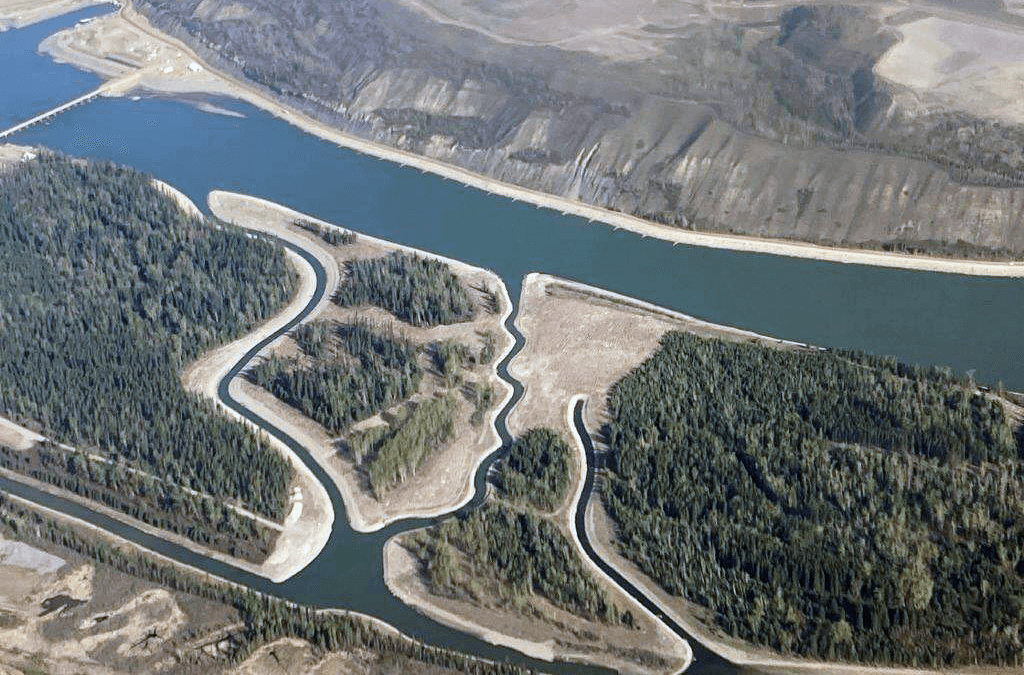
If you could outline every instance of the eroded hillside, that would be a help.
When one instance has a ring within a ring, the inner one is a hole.
[[[993,3],[974,3],[971,14],[951,3],[782,6],[728,2],[719,4],[587,1],[574,3],[488,2],[481,0],[356,0],[349,2],[242,0],[138,0],[138,8],[162,29],[189,42],[214,65],[258,83],[288,102],[345,131],[455,164],[498,179],[682,227],[842,244],[985,256],[1019,254],[1024,248],[1019,186],[1024,178],[1024,114],[1008,95],[1019,82],[1001,52],[1024,37],[1021,17]],[[994,68],[1003,75],[983,78],[973,76]]]

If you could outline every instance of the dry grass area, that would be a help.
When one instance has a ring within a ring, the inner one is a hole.
[[[687,330],[701,335],[737,339],[762,339],[778,342],[749,332],[716,325],[629,298],[584,285],[540,274],[531,274],[524,279],[516,324],[526,339],[526,345],[509,366],[510,373],[525,386],[525,395],[508,417],[509,429],[516,435],[536,426],[547,426],[570,438],[572,430],[565,410],[574,394],[588,397],[588,424],[600,424],[606,392],[612,384],[638,365],[656,349],[662,336],[670,330]]]
[[[224,657],[216,647],[218,640],[207,638],[224,634],[239,623],[236,611],[223,605],[172,592],[113,570],[50,545],[37,546],[0,538],[0,627],[0,673],[68,673],[98,675],[143,672],[185,673],[198,664],[204,673],[224,667]]]
[[[469,420],[473,407],[459,394],[456,429],[450,442],[432,454],[413,476],[378,499],[368,488],[367,480],[353,459],[340,450],[343,438],[332,436],[321,426],[248,382],[237,381],[231,384],[241,401],[297,438],[340,487],[352,527],[359,531],[373,531],[402,518],[446,513],[466,501],[473,493],[473,475],[478,464],[500,444],[491,421],[512,391],[496,374],[496,364],[514,342],[502,324],[512,306],[500,278],[491,272],[448,259],[443,259],[460,279],[479,308],[474,321],[422,329],[405,324],[387,312],[374,307],[340,308],[327,300],[310,316],[338,324],[360,317],[391,326],[417,343],[451,339],[467,344],[475,353],[480,350],[482,333],[491,332],[497,337],[496,355],[489,364],[463,369],[463,379],[489,383],[494,392],[494,401],[482,425],[472,425]],[[421,256],[438,257],[361,234],[354,244],[332,246],[310,232],[292,224],[296,220],[309,221],[330,229],[336,226],[260,199],[218,192],[210,195],[211,210],[223,220],[250,227],[259,222],[261,227],[287,231],[289,238],[308,250],[319,251],[318,256],[329,271],[328,294],[338,285],[345,261],[385,256],[395,251],[414,252]],[[438,373],[431,371],[425,356],[422,364],[428,370],[416,400],[449,388]],[[260,356],[296,354],[298,346],[287,336],[274,344]],[[486,312],[482,287],[497,290],[500,304],[497,313]],[[353,427],[359,429],[378,424],[390,413],[396,413],[398,406]]]
[[[1024,29],[1007,24],[990,25],[933,16],[910,21],[897,27],[902,39],[885,53],[876,66],[876,72],[884,78],[907,88],[910,93],[903,93],[900,107],[909,110],[922,109],[931,110],[950,109],[966,111],[981,118],[992,118],[1016,124],[1024,124],[1024,62],[1020,59],[1024,51]]]
[[[691,25],[705,23],[711,18],[707,3],[689,0],[669,3],[656,0],[639,0],[632,2],[621,2],[614,0],[589,0],[548,2],[541,0],[516,0],[499,3],[487,0],[404,0],[405,4],[425,14],[435,21],[476,31],[501,42],[528,45],[552,46],[575,51],[588,51],[614,60],[637,60],[659,55],[670,45],[673,32]]]

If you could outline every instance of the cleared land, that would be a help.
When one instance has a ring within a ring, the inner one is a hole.
[[[513,184],[511,175],[493,178],[457,165],[457,156],[444,151],[433,157],[348,134],[294,107],[286,105],[256,85],[228,76],[203,61],[191,48],[155,29],[145,18],[128,6],[115,15],[59,33],[46,41],[42,48],[56,58],[113,78],[135,73],[142,88],[173,93],[208,92],[241,98],[317,136],[360,152],[431,172],[498,195],[532,203],[665,240],[692,245],[849,263],[992,276],[1024,277],[1024,265],[870,251],[678,228],[588,203],[577,194],[566,197],[553,190],[547,191]],[[842,193],[848,186],[882,198],[862,207],[871,210],[884,202],[905,212],[894,222],[895,236],[919,236],[921,223],[908,210],[907,195],[920,192],[931,210],[954,211],[959,222],[978,222],[976,234],[997,247],[1009,240],[995,225],[1016,208],[1013,191],[989,190],[983,195],[967,188],[946,189],[941,173],[926,167],[885,166],[865,173],[856,167],[857,161],[873,162],[872,156],[865,153],[847,160],[834,157],[829,166],[810,167],[788,166],[784,170],[807,183],[811,202],[801,211],[820,221],[833,201],[836,214],[857,212],[856,195]],[[729,186],[692,186],[697,211],[732,213],[729,222],[786,219],[797,193],[774,180],[755,186],[741,184],[749,177],[783,174],[753,166],[729,171]],[[663,180],[672,183],[691,180],[704,172],[696,169],[727,155],[732,162],[751,160],[773,166],[778,162],[775,152],[750,139],[729,136],[724,127],[714,125],[694,149],[711,154],[704,158],[683,158]],[[648,131],[640,127],[630,139],[637,147],[615,155],[613,173],[628,176],[635,166],[648,152]],[[502,98],[482,87],[458,94],[459,100],[481,103]],[[872,187],[868,181],[877,174],[892,174],[902,187]],[[666,141],[676,149],[692,131],[672,128]],[[776,235],[800,239],[812,232],[814,225],[800,221],[797,231]],[[864,211],[857,222],[888,222],[892,217]],[[571,165],[591,164],[596,147],[579,155]],[[693,122],[706,114],[671,112],[672,117]],[[884,232],[870,232],[864,236],[881,242],[891,235]],[[744,202],[752,209],[748,215],[736,210]],[[662,123],[646,118],[638,121],[643,126]],[[547,136],[547,121],[537,133]],[[669,112],[652,110],[650,117]],[[823,235],[824,240],[834,236],[831,230]],[[765,226],[765,235],[775,226]]]
[[[465,379],[490,386],[494,397],[479,425],[469,422],[473,407],[459,394],[457,420],[450,442],[430,455],[414,475],[377,498],[369,488],[365,474],[337,436],[248,381],[236,380],[231,388],[241,402],[271,420],[303,444],[337,484],[345,500],[351,524],[358,531],[372,531],[404,517],[444,514],[468,500],[473,492],[472,481],[476,466],[500,444],[493,426],[493,417],[511,394],[509,386],[496,376],[495,365],[514,343],[502,324],[512,308],[502,281],[491,272],[359,234],[353,244],[330,245],[318,235],[295,225],[297,220],[337,231],[338,227],[267,201],[218,191],[209,196],[210,209],[223,220],[244,226],[283,229],[304,248],[315,253],[329,271],[329,290],[342,283],[342,270],[346,261],[377,258],[398,251],[444,260],[469,291],[479,307],[475,320],[430,328],[407,325],[383,310],[367,306],[344,308],[325,300],[313,315],[336,327],[347,324],[358,318],[394,328],[418,344],[450,340],[467,345],[475,353],[481,349],[482,334],[491,333],[496,340],[492,361],[465,370]],[[428,373],[414,400],[422,400],[452,386],[428,364],[423,364]],[[261,357],[296,355],[299,351],[294,339],[286,336],[270,347]],[[362,430],[379,425],[398,412],[402,405],[354,425],[352,430]],[[494,312],[486,310],[487,298],[483,287],[497,292],[498,306]]]
[[[1024,87],[1024,68],[1019,57],[1024,51],[1024,32],[1006,27],[987,25],[973,25],[943,17],[929,17],[899,25],[901,40],[884,54],[876,66],[876,72],[888,80],[907,87],[916,99],[907,101],[906,108],[959,109],[981,118],[993,118],[1012,124],[1024,124],[1024,103],[1021,99],[1021,92]]]

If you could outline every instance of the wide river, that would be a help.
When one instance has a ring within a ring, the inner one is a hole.
[[[975,369],[979,380],[1024,388],[1024,363],[1019,313],[1024,303],[1024,281],[886,269],[672,245],[500,197],[356,153],[315,138],[252,106],[228,99],[214,102],[245,117],[209,114],[186,102],[143,97],[139,100],[97,99],[11,137],[12,142],[50,147],[72,155],[114,160],[149,172],[183,190],[202,207],[210,189],[227,189],[260,196],[352,229],[453,257],[496,271],[504,279],[515,302],[523,275],[538,270],[596,285],[713,321],[800,342],[862,349],[925,364],[946,364],[961,372]],[[206,559],[60,502],[59,506],[179,559],[262,590],[313,605],[349,608],[372,614],[425,641],[492,658],[513,660],[558,673],[596,673],[602,670],[573,665],[537,662],[446,628],[414,612],[392,597],[382,582],[381,547],[388,537],[417,523],[401,523],[369,536],[353,533],[340,512],[331,539],[321,556],[299,575],[279,586]],[[0,35],[0,130],[98,86],[99,79],[35,53],[42,38],[82,18],[110,11],[96,8]],[[737,672],[694,646],[698,657],[690,673]]]

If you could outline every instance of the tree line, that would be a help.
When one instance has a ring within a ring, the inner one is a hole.
[[[400,319],[414,326],[432,326],[468,321],[474,317],[476,309],[465,287],[444,261],[401,252],[395,252],[387,256],[374,259],[351,260],[345,263],[346,277],[333,296],[334,302],[344,307],[368,304],[377,306],[390,312]]]
[[[247,371],[246,376],[253,382],[335,434],[341,433],[354,423],[408,398],[418,390],[422,376],[422,369],[418,362],[419,346],[387,326],[379,326],[362,319],[331,329],[328,324],[315,322],[300,327],[294,337],[307,358],[272,356]]]
[[[261,446],[253,432],[218,413],[213,405],[183,390],[179,370],[206,350],[244,333],[268,317],[291,296],[295,279],[279,246],[222,223],[215,227],[186,213],[142,173],[103,162],[83,162],[47,153],[0,173],[0,363],[0,411],[60,441],[143,470],[166,481],[223,499],[230,499],[271,518],[283,518],[292,468],[275,450]],[[217,526],[198,517],[200,527]]]
[[[380,425],[364,431],[351,433],[346,440],[346,445],[353,457],[365,472],[374,493],[379,499],[390,489],[402,483],[414,474],[430,455],[447,445],[454,433],[457,402],[451,392],[410,404],[404,419],[400,419],[389,425]]]
[[[556,606],[589,620],[634,625],[630,611],[620,613],[601,586],[583,566],[572,544],[557,526],[546,517],[564,501],[569,481],[569,447],[556,431],[537,427],[514,439],[504,448],[495,479],[499,498],[469,513],[454,517],[405,539],[419,560],[424,578],[433,593],[480,603],[486,595],[513,609],[531,611],[528,599],[532,595],[543,597]]]
[[[669,333],[656,353],[614,386],[608,396],[607,454],[601,494],[615,523],[622,552],[669,591],[704,608],[705,618],[731,635],[783,652],[819,658],[948,667],[973,663],[1020,665],[1024,631],[1024,472],[1021,446],[1002,401],[945,370],[905,365],[894,359],[847,352],[779,348]]]
[[[326,651],[370,650],[383,657],[401,658],[424,664],[452,669],[468,675],[527,675],[535,671],[507,663],[488,662],[448,649],[426,645],[403,636],[383,632],[365,619],[345,611],[327,612],[289,602],[277,597],[257,593],[247,588],[209,579],[189,570],[156,559],[138,550],[116,546],[93,534],[87,534],[56,521],[16,502],[0,492],[0,535],[30,542],[50,542],[122,572],[185,593],[230,605],[238,611],[244,625],[234,642],[230,658],[233,663],[240,663],[262,645],[281,638],[290,637],[306,640],[315,648]]]
[[[514,503],[522,503],[543,511],[553,511],[564,502],[571,474],[571,458],[569,446],[558,433],[548,428],[535,428],[529,430],[506,445],[507,454],[498,466],[494,480],[500,496]]]

